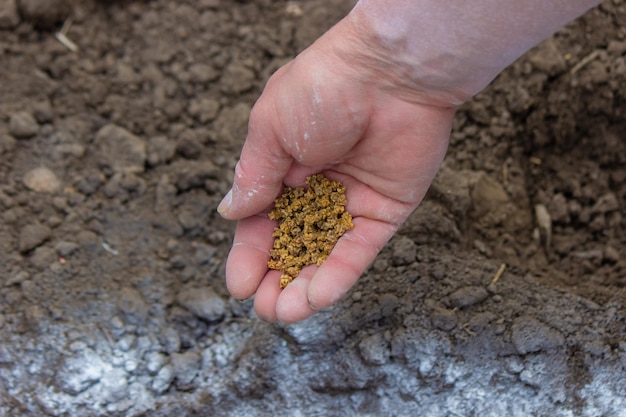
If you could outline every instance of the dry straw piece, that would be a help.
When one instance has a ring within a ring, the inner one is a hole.
[[[268,263],[269,268],[282,271],[279,287],[284,288],[297,276],[304,266],[315,264],[319,266],[325,261],[340,237],[348,230],[354,227],[351,214],[346,211],[347,200],[345,194],[345,187],[338,181],[331,181],[322,174],[317,174],[306,178],[307,188],[299,187],[294,188],[286,187],[282,195],[275,200],[275,207],[269,212],[269,218],[279,222],[273,233],[274,241],[273,248],[270,252],[271,258]]]

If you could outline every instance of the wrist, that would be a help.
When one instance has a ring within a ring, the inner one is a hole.
[[[533,46],[565,24],[599,2],[595,0],[479,0],[458,2],[423,0],[360,0],[344,22],[349,26],[358,45],[356,59],[364,60],[377,79],[388,79],[392,87],[404,92],[411,91],[417,100],[425,100],[443,105],[459,105],[479,92],[496,77],[498,73]]]

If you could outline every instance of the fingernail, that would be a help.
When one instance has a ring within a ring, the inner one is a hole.
[[[321,310],[321,308],[317,306],[317,304],[313,302],[312,301],[310,297],[308,297],[308,304],[310,309],[317,312],[317,311]]]
[[[229,211],[230,207],[232,203],[232,189],[227,193],[219,204],[217,208],[217,212],[222,215]]]
[[[312,290],[313,283],[310,283],[306,292],[307,302],[310,309],[316,312],[320,310],[320,309],[315,301],[315,297]]]

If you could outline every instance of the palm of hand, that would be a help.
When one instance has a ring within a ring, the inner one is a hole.
[[[260,317],[272,321],[294,322],[307,318],[317,310],[331,305],[345,295],[402,223],[421,201],[445,153],[454,110],[406,101],[375,85],[370,85],[338,58],[318,53],[315,47],[325,50],[323,41],[308,50],[273,76],[252,112],[248,135],[236,171],[229,209],[219,211],[227,218],[239,219],[226,270],[227,285],[232,295],[243,300],[255,294],[255,309]],[[321,171],[329,178],[339,180],[346,186],[349,212],[353,215],[355,227],[343,235],[324,264],[304,268],[298,277],[282,291],[279,287],[280,272],[267,268],[275,223],[267,218],[267,212],[283,185],[302,186],[307,176]]]

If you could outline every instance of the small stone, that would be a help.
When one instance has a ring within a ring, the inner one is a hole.
[[[122,330],[124,326],[124,324],[120,317],[118,316],[114,316],[110,321],[109,323],[113,330]]]
[[[446,270],[444,266],[440,264],[437,264],[432,267],[430,274],[431,277],[436,280],[442,280],[446,275]]]
[[[569,223],[570,219],[569,215],[568,202],[565,196],[561,193],[556,193],[552,199],[547,208],[553,221],[559,223]]]
[[[179,351],[181,347],[181,341],[180,336],[176,330],[172,327],[168,327],[163,330],[160,336],[160,341],[163,346],[165,351],[170,354],[174,353]]]
[[[417,253],[417,246],[415,242],[411,239],[405,236],[402,236],[397,239],[391,244],[392,256],[392,261],[394,265],[399,266],[404,265],[408,265],[416,261]]]
[[[451,343],[448,336],[439,332],[430,332],[418,326],[409,328],[401,328],[396,330],[391,340],[391,355],[397,357],[402,357],[406,360],[408,368],[417,370],[421,376],[425,376],[434,377],[437,371],[442,371],[437,364],[445,354],[449,354],[451,349]]]
[[[618,56],[623,55],[626,51],[626,41],[610,40],[608,43],[607,47],[607,51],[609,54],[613,54]]]
[[[154,136],[148,141],[147,150],[147,161],[152,167],[170,161],[174,157],[176,150],[176,144],[174,141],[170,141],[166,136]]]
[[[384,338],[383,333],[374,333],[374,334],[363,339],[361,341],[358,346],[361,356],[366,363],[373,365],[383,365],[389,361],[390,353],[390,347],[388,343]]]
[[[10,276],[9,276],[7,280],[5,281],[4,285],[8,287],[13,285],[20,284],[24,281],[28,280],[30,278],[30,274],[26,271],[20,271]]]
[[[433,326],[445,331],[449,331],[455,328],[457,324],[457,320],[455,312],[451,310],[443,308],[434,308],[431,313],[431,319]]]
[[[33,109],[33,115],[35,119],[36,119],[38,123],[50,123],[53,119],[53,113],[52,106],[49,100],[47,99],[38,102],[34,104]]]
[[[198,352],[188,351],[183,353],[176,353],[172,354],[170,363],[173,369],[176,382],[177,387],[185,387],[190,385],[196,377],[201,365],[201,356]]]
[[[55,377],[56,385],[64,392],[71,395],[76,395],[84,391],[96,383],[102,378],[104,369],[106,365],[102,359],[92,350],[87,348],[83,348],[71,357],[66,358],[60,369],[57,372]]]
[[[38,27],[43,28],[51,28],[70,16],[71,10],[70,0],[18,0],[19,10],[24,20],[26,20]]]
[[[551,77],[561,73],[566,70],[567,66],[562,53],[558,48],[558,46],[554,39],[549,38],[530,51],[529,50],[528,58],[531,63],[538,69],[543,72],[548,73]]]
[[[176,146],[176,152],[185,158],[190,159],[197,159],[200,155],[203,149],[203,146],[200,140],[195,133],[191,130],[187,130],[182,133],[178,139]]]
[[[151,351],[146,353],[144,357],[145,363],[146,368],[150,374],[155,375],[167,362],[167,356],[160,352]]]
[[[450,301],[453,306],[461,308],[468,307],[479,303],[485,300],[488,296],[488,292],[484,287],[476,286],[468,286],[460,289],[456,291],[450,295]]]
[[[27,300],[31,301],[35,300],[37,292],[38,289],[36,283],[31,280],[26,280],[21,283],[22,296],[23,295]]]
[[[198,265],[202,265],[209,264],[216,256],[217,252],[217,248],[208,244],[198,243],[195,247],[194,259]]]
[[[512,342],[514,346],[519,354],[526,354],[541,351],[546,351],[560,347],[566,342],[563,336],[558,330],[552,328],[538,320],[529,316],[523,316],[516,319],[512,326]]]
[[[598,213],[604,214],[610,212],[615,211],[619,209],[619,204],[617,196],[613,193],[608,193],[601,196],[596,202],[591,209],[591,214],[600,214]]]
[[[202,358],[201,359],[201,364],[202,370],[209,370],[213,369],[214,365],[214,356],[215,356],[213,352],[212,347],[208,347],[203,350],[201,354]]]
[[[98,237],[93,231],[84,229],[79,232],[75,235],[76,240],[79,245],[89,247],[90,249],[98,245]]]
[[[120,292],[118,302],[118,308],[125,314],[127,321],[136,324],[143,323],[147,317],[149,309],[140,293],[136,289],[129,287],[124,287]]]
[[[612,263],[617,263],[620,259],[620,255],[617,249],[616,250],[613,246],[607,245],[604,250],[604,259]]]
[[[20,21],[20,18],[18,12],[16,0],[3,0],[0,4],[0,29],[10,29],[18,25]]]
[[[219,8],[220,4],[220,0],[202,0],[198,1],[198,5],[202,11],[203,8],[204,9],[215,9]]]
[[[209,287],[200,288],[188,287],[179,292],[177,299],[178,303],[196,316],[208,321],[218,321],[225,315],[226,302]]]
[[[168,120],[173,122],[179,119],[184,110],[184,106],[183,103],[176,101],[167,101],[161,108],[164,114],[167,116]]]
[[[97,156],[101,165],[111,170],[115,173],[138,173],[144,171],[147,154],[145,142],[127,130],[121,127],[112,124],[108,124],[103,127],[96,133],[94,142],[96,146]]]
[[[152,388],[156,393],[161,394],[165,392],[170,386],[174,379],[174,371],[172,365],[164,365],[159,371],[155,377],[152,384]]]
[[[488,329],[491,323],[497,318],[495,314],[490,312],[481,312],[472,317],[467,323],[464,327],[472,333],[479,334]]]
[[[472,201],[473,209],[472,214],[487,225],[497,225],[504,222],[510,218],[511,212],[515,206],[500,182],[486,174],[477,175],[476,181],[470,193]]]
[[[32,265],[42,270],[47,268],[56,263],[57,256],[55,251],[53,248],[46,246],[40,246],[35,248],[29,260]]]
[[[476,100],[471,101],[473,102],[468,103],[468,115],[475,121],[480,124],[489,125],[491,120],[491,113],[485,104]]]
[[[135,348],[139,351],[142,352],[147,351],[153,348],[156,344],[156,340],[152,334],[149,336],[146,335],[142,336],[138,336],[136,342]]]
[[[472,207],[472,199],[470,195],[471,184],[480,174],[474,171],[465,170],[457,171],[449,168],[444,164],[437,174],[429,191],[437,199],[442,201],[447,209],[451,211],[453,214],[462,218],[465,217]]]
[[[505,360],[505,367],[507,371],[513,374],[518,374],[524,370],[524,365],[522,361],[519,357],[515,356],[511,356]]]
[[[251,111],[251,107],[249,103],[241,102],[231,107],[225,107],[220,110],[219,115],[212,124],[212,128],[215,130],[215,134],[223,140],[228,141],[237,141],[241,137],[245,137],[248,127],[249,116]]]
[[[82,194],[86,195],[90,195],[94,193],[102,184],[104,180],[104,175],[98,171],[93,171],[88,173],[83,176],[76,182],[75,186]]]
[[[379,273],[383,272],[387,270],[389,266],[389,262],[388,259],[381,257],[377,257],[372,266],[372,267],[374,271]]]
[[[55,246],[55,250],[56,250],[58,255],[62,257],[67,257],[69,256],[76,251],[79,247],[78,243],[67,241],[59,241]]]
[[[207,83],[215,80],[220,76],[220,72],[208,65],[200,63],[194,63],[188,69],[191,76],[191,81],[199,83]]]
[[[86,149],[83,145],[76,143],[62,143],[55,146],[53,150],[53,157],[58,160],[68,158],[66,157],[81,158],[85,153]]]
[[[11,135],[0,133],[0,155],[11,152],[15,149],[17,142]]]
[[[18,240],[18,247],[19,251],[23,253],[31,250],[37,247],[50,238],[52,232],[50,228],[44,225],[38,224],[26,225],[21,231]]]
[[[135,335],[131,334],[127,334],[122,337],[117,343],[117,347],[123,352],[128,352],[132,347],[135,342],[136,339]]]
[[[46,224],[52,228],[56,228],[57,227],[61,224],[63,223],[63,219],[61,217],[54,215],[50,216],[46,219]]]
[[[173,181],[179,191],[185,191],[192,188],[203,187],[207,179],[214,178],[219,175],[220,169],[209,160],[180,160],[169,165],[169,172],[171,172]]]
[[[128,396],[128,381],[126,372],[118,368],[114,368],[104,374],[101,380],[102,387],[105,398],[110,402],[117,402],[122,400]]]
[[[233,63],[224,70],[221,81],[221,86],[222,92],[229,94],[239,94],[251,89],[254,85],[256,78],[255,73],[250,69],[238,63]]]
[[[497,294],[498,292],[498,287],[495,283],[491,282],[493,283],[488,284],[486,288],[488,292],[488,293],[493,294]]]
[[[68,207],[67,205],[67,201],[65,197],[59,196],[52,198],[52,206],[58,210],[60,211],[67,212]]]
[[[24,176],[23,181],[25,186],[30,189],[37,192],[53,193],[61,187],[61,184],[57,176],[49,169],[45,167],[38,167],[27,172]]]
[[[198,98],[196,99],[192,99],[189,104],[188,113],[195,118],[201,123],[207,123],[213,120],[218,116],[221,106],[219,101],[213,99],[205,98]]]
[[[124,369],[129,373],[134,373],[136,369],[137,369],[139,365],[138,361],[134,358],[132,357],[128,357],[124,362]]]
[[[130,195],[135,196],[140,196],[145,192],[146,184],[142,178],[132,173],[119,173],[114,175],[113,175],[103,188],[104,194],[109,198],[119,197],[124,199],[129,197]]]
[[[584,71],[587,75],[592,83],[597,84],[606,83],[608,79],[609,75],[608,71],[607,66],[603,60],[598,59],[592,61],[587,65],[585,66]]]
[[[26,307],[24,313],[24,317],[27,322],[33,327],[38,325],[44,321],[49,315],[47,310],[41,306],[37,305],[31,305]]]
[[[39,126],[33,115],[28,112],[24,111],[20,111],[12,114],[9,121],[9,133],[13,136],[18,139],[27,139],[32,137],[36,135],[39,130]]]

